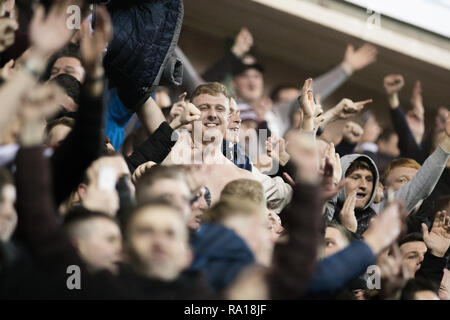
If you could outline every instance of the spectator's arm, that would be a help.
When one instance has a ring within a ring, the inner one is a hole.
[[[288,240],[284,243],[279,243],[275,246],[273,258],[272,272],[268,276],[268,280],[271,299],[290,299],[297,298],[299,292],[303,291],[314,271],[316,263],[317,253],[317,249],[319,245],[321,220],[321,209],[319,195],[320,189],[315,185],[299,183],[294,187],[293,198],[291,204],[282,213],[285,218],[284,225],[288,233]]]
[[[51,160],[55,200],[58,205],[64,201],[82,180],[84,172],[95,159],[100,155],[100,151],[103,134],[103,127],[102,129],[104,102],[103,96],[104,82],[104,71],[101,60],[103,51],[112,36],[112,27],[109,15],[104,7],[100,7],[97,11],[97,26],[91,37],[89,29],[85,24],[81,31],[81,47],[83,64],[86,70],[86,80],[81,90],[80,103],[78,111],[78,117],[73,129],[62,143],[55,151]]]
[[[156,163],[161,163],[165,159],[172,149],[176,142],[176,135],[174,131],[167,122],[162,122],[158,129],[144,142],[126,159],[129,168],[132,175],[138,166],[148,161],[152,161]]]
[[[390,109],[390,114],[393,127],[399,138],[398,146],[402,157],[411,158],[419,162],[422,162],[422,153],[420,148],[413,136],[411,131],[406,120],[406,117],[400,105],[398,107]]]
[[[438,146],[434,152],[427,159],[411,181],[399,189],[395,194],[395,198],[404,201],[408,212],[411,212],[420,200],[427,198],[431,193],[439,180],[450,155],[450,150],[445,151],[441,146]],[[383,201],[386,203],[387,199]]]

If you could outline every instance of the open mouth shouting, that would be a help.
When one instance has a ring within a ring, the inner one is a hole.
[[[367,194],[368,193],[364,192],[361,191],[356,193],[356,198],[361,200],[365,198]]]

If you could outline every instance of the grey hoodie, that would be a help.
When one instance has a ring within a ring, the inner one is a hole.
[[[433,190],[441,175],[449,158],[450,153],[445,152],[439,145],[434,152],[428,157],[412,180],[403,186],[394,194],[394,198],[403,201],[408,212],[411,212],[418,203],[429,196]],[[356,213],[357,217],[363,212],[371,209],[377,214],[381,212],[387,204],[386,196],[382,202],[375,204],[373,202],[379,181],[379,175],[375,163],[367,156],[359,154],[352,154],[341,157],[342,175],[341,179],[345,178],[345,174],[352,162],[361,157],[365,158],[370,165],[373,166],[374,178],[374,187],[370,199],[365,207]],[[325,214],[326,220],[331,221],[338,213],[346,197],[344,187],[333,199],[329,200],[326,206]]]

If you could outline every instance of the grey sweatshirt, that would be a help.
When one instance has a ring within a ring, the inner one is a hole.
[[[344,83],[346,82],[350,75],[345,72],[341,65],[339,65],[329,71],[313,80],[313,85],[314,93],[321,95],[321,100],[325,99],[336,90]],[[272,109],[273,117],[271,114],[271,118],[265,120],[272,122],[272,125],[278,129],[279,136],[283,136],[289,128],[291,124],[291,119],[293,114],[300,106],[296,98],[296,100],[286,102],[274,105]]]
[[[439,145],[434,152],[429,156],[411,181],[403,186],[394,194],[394,198],[403,201],[408,212],[411,212],[420,201],[425,199],[431,194],[441,175],[450,156],[450,153],[445,152]],[[380,213],[388,203],[386,197],[382,202],[375,204],[373,202],[379,181],[379,175],[375,164],[370,157],[359,154],[351,154],[341,158],[342,174],[342,179],[344,179],[346,173],[352,162],[361,157],[366,159],[373,167],[376,173],[374,177],[374,186],[371,197],[366,206],[361,211],[371,208],[376,214]],[[337,206],[341,207],[346,197],[344,187],[336,196],[327,203],[325,213],[327,220],[331,221],[335,215]]]

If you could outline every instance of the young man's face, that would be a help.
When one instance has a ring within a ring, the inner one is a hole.
[[[128,226],[127,231],[127,249],[135,268],[142,274],[149,277],[165,280],[175,280],[183,269],[185,269],[191,262],[191,254],[188,242],[188,238],[187,229],[183,217],[172,208],[161,206],[151,206],[141,208],[133,217]]]
[[[15,209],[14,204],[16,200],[16,190],[14,185],[10,184],[5,184],[0,190],[0,241],[8,242],[15,229],[17,224],[17,213]]]
[[[201,94],[195,97],[192,102],[201,112],[200,118],[202,125],[202,138],[204,143],[208,144],[219,139],[220,143],[225,136],[229,124],[230,112],[229,99],[221,94],[218,96],[214,96],[207,94]]]
[[[325,239],[325,257],[331,256],[332,255],[348,246],[349,242],[345,236],[337,229],[332,227],[328,227],[326,228]]]
[[[226,133],[226,140],[227,140],[234,143],[238,143],[239,141],[239,136],[241,124],[240,111],[234,99],[230,99],[230,115],[229,124]]]
[[[370,199],[374,185],[374,179],[373,175],[371,171],[366,169],[357,169],[347,176],[347,179],[345,185],[345,192],[348,196],[352,191],[357,190],[355,208],[360,209],[364,208]]]
[[[55,78],[61,74],[67,74],[72,76],[82,83],[85,77],[85,71],[81,63],[77,58],[71,57],[62,57],[57,59],[54,64],[51,71],[50,80]]]
[[[413,179],[418,170],[413,168],[405,167],[395,167],[393,170],[392,169],[386,179],[386,186],[391,187],[396,191]]]
[[[423,241],[413,241],[402,244],[400,248],[402,256],[402,260],[403,264],[407,267],[408,272],[411,277],[414,277],[415,273],[420,269],[424,256],[427,251],[427,247]]]
[[[119,268],[118,264],[122,261],[122,239],[120,230],[117,224],[107,219],[101,218],[87,220],[85,226],[79,226],[86,229],[83,236],[76,239],[76,246],[81,257],[90,267],[93,270],[108,270],[115,275],[119,272]]]
[[[241,74],[236,76],[235,76],[232,83],[237,93],[238,97],[250,103],[262,97],[264,84],[263,77],[262,73],[256,69],[248,69]]]

